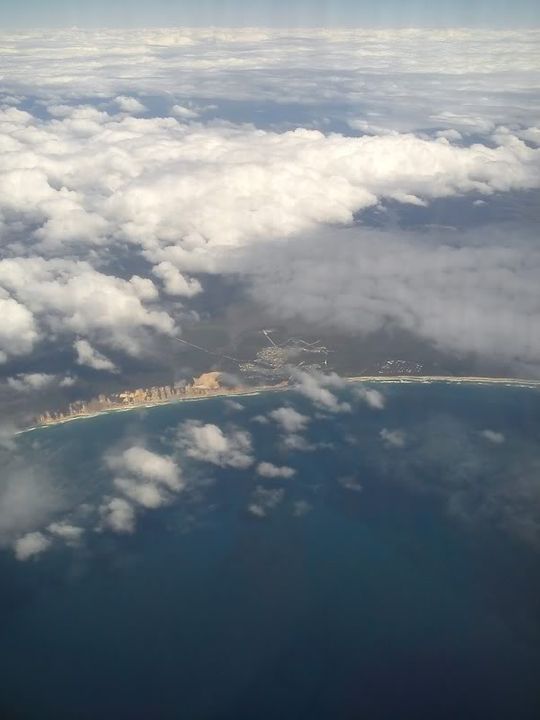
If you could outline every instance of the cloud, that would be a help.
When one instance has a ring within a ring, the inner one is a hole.
[[[345,388],[345,381],[334,373],[324,374],[317,371],[309,372],[311,373],[296,370],[293,374],[295,381],[294,389],[301,394],[309,399],[318,407],[332,413],[350,412],[351,408],[349,403],[339,401],[335,394],[327,388],[340,389]]]
[[[99,508],[103,526],[117,533],[121,533],[130,534],[134,532],[136,519],[134,508],[130,503],[122,498],[112,498],[102,504]]]
[[[133,114],[141,113],[146,111],[147,109],[140,101],[133,97],[125,96],[119,96],[114,99],[116,103],[122,111]]]
[[[170,335],[175,331],[174,321],[164,311],[150,309],[145,305],[154,301],[159,297],[155,287],[149,279],[133,276],[128,281],[96,271],[87,263],[58,258],[48,260],[38,257],[18,258],[0,260],[0,287],[14,295],[17,303],[24,304],[26,313],[37,319],[51,332],[78,335],[94,338],[103,344],[135,355],[139,353],[144,332],[149,330]],[[34,330],[32,344],[38,335]],[[20,348],[20,343],[14,342],[15,349]],[[27,350],[32,348],[28,345],[24,345]]]
[[[29,465],[16,456],[12,458],[8,457],[2,457],[3,471],[0,480],[0,545],[9,544],[23,533],[30,532],[45,525],[56,514],[63,508],[65,500],[64,495],[57,483],[50,478],[47,468],[48,464],[46,456],[39,468]]]
[[[107,464],[116,471],[127,472],[139,478],[152,480],[165,486],[170,490],[177,491],[184,487],[179,468],[171,457],[159,455],[141,446],[132,446],[119,454],[109,453],[107,457]]]
[[[223,467],[230,467],[240,469],[245,469],[254,463],[251,435],[246,431],[233,429],[225,433],[217,425],[209,423],[204,424],[199,421],[187,421],[180,425],[178,436],[180,448],[185,452],[187,456],[200,461],[207,462]]]
[[[121,31],[117,29],[55,31],[54,39],[45,31],[2,33],[6,70],[2,85],[11,96],[32,96],[64,103],[68,88],[79,97],[94,97],[157,96],[178,103],[172,110],[180,117],[193,106],[192,100],[213,98],[226,112],[226,103],[274,106],[278,104],[311,107],[314,120],[328,116],[367,122],[390,131],[458,125],[474,130],[500,124],[512,125],[539,114],[535,80],[538,66],[538,30],[500,31],[489,29],[371,29],[367,28],[269,29],[164,28]],[[401,103],[399,114],[395,111],[396,103]]]
[[[11,377],[7,378],[7,384],[13,389],[19,392],[27,392],[39,390],[45,388],[55,381],[56,377],[55,375],[43,373],[27,373],[25,374],[20,374],[15,377]]]
[[[304,321],[322,329],[364,336],[380,331],[406,333],[429,343],[439,351],[462,357],[467,355],[484,362],[499,362],[515,374],[531,372],[531,368],[539,365],[540,336],[536,331],[536,320],[540,312],[540,296],[536,290],[540,276],[540,254],[534,233],[512,225],[502,227],[490,226],[462,231],[429,228],[421,231],[377,230],[360,227],[327,231],[281,245],[278,255],[273,243],[258,248],[256,253],[249,248],[237,260],[238,266],[250,278],[252,298],[273,318],[280,321]]]
[[[344,476],[337,479],[338,483],[344,488],[351,491],[358,493],[363,492],[363,486],[356,478],[349,476]]]
[[[106,463],[117,475],[113,481],[114,488],[130,500],[147,509],[156,509],[171,502],[174,495],[184,488],[184,483],[180,470],[172,457],[159,455],[142,446],[135,445],[119,452],[114,449],[106,453]]]
[[[394,430],[388,430],[387,428],[383,428],[379,433],[381,438],[387,447],[400,448],[405,447],[406,441],[406,436],[404,431],[398,429]]]
[[[262,462],[257,465],[256,470],[257,474],[263,477],[272,478],[280,478],[287,479],[292,477],[296,474],[296,470],[287,466],[277,466],[269,462]]]
[[[32,313],[23,305],[12,298],[3,298],[0,285],[0,315],[2,319],[0,326],[0,363],[5,362],[9,356],[27,354],[32,351],[39,335]]]
[[[305,430],[309,421],[309,417],[302,414],[291,407],[285,406],[269,412],[268,416],[278,424],[285,432],[292,433],[296,433]]]
[[[486,430],[481,431],[480,435],[485,439],[491,443],[496,444],[501,444],[505,442],[505,437],[503,433],[488,429],[484,429]]]
[[[171,110],[172,114],[182,119],[187,120],[192,120],[198,117],[198,112],[188,107],[183,106],[175,103]]]
[[[198,280],[187,278],[169,261],[163,261],[153,267],[153,273],[163,281],[165,292],[170,295],[177,296],[192,297],[198,294],[203,290]]]
[[[312,505],[308,502],[304,500],[300,500],[293,503],[293,515],[296,517],[302,517],[308,513],[312,510]]]
[[[258,485],[252,495],[251,502],[248,506],[248,512],[257,517],[261,518],[266,517],[268,513],[276,508],[282,501],[284,497],[284,489],[268,489]]]
[[[113,483],[116,489],[124,494],[127,498],[148,509],[156,509],[168,503],[170,499],[160,489],[157,484],[150,482],[140,482],[131,478],[119,478],[114,479]]]
[[[380,330],[411,334],[447,353],[499,360],[525,372],[538,366],[540,343],[537,332],[539,253],[533,242],[522,242],[511,227],[480,244],[476,233],[456,233],[453,239],[426,228],[424,233],[367,231],[362,213],[388,210],[389,218],[398,202],[408,210],[469,194],[471,203],[507,194],[503,202],[513,203],[515,193],[540,187],[536,73],[538,32],[311,30],[169,30],[58,32],[52,40],[45,32],[1,33],[6,65],[0,119],[0,221],[4,249],[0,263],[0,363],[78,341],[85,342],[89,366],[111,371],[108,350],[139,356],[177,334],[178,308],[204,291],[204,273],[231,274],[273,318],[311,322],[318,326],[362,336]],[[332,404],[333,388],[323,385],[318,394]],[[500,54],[502,40],[509,52]]]
[[[316,450],[317,446],[315,444],[308,442],[304,436],[294,433],[292,433],[282,438],[282,445],[287,450],[302,452],[310,452]]]
[[[60,538],[65,541],[67,545],[74,546],[78,545],[84,532],[84,528],[71,524],[65,521],[55,522],[47,527],[48,532],[55,536]]]
[[[104,355],[98,351],[86,340],[82,339],[77,339],[73,345],[77,355],[76,360],[77,364],[87,366],[97,370],[102,370],[112,372],[118,372],[118,369],[114,363]]]
[[[40,532],[31,532],[16,540],[14,544],[14,550],[17,560],[23,561],[40,554],[48,549],[52,542],[45,535]]]
[[[353,387],[353,396],[367,404],[370,408],[380,410],[384,409],[386,402],[384,395],[379,391],[373,388],[359,387]]]

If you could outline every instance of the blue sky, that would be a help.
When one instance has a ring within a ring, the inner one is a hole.
[[[235,25],[305,26],[316,25],[354,25],[396,27],[401,26],[463,26],[486,27],[523,27],[540,25],[540,3],[535,0],[397,0],[273,0],[138,0],[5,0],[0,0],[0,28],[52,27],[78,25],[84,27],[106,26]]]

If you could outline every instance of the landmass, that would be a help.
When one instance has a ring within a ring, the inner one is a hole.
[[[92,417],[100,414],[144,407],[149,407],[189,400],[236,395],[258,394],[262,392],[285,390],[293,387],[289,379],[272,384],[252,386],[247,385],[223,386],[220,380],[223,374],[219,371],[205,372],[188,384],[167,385],[123,391],[109,396],[101,394],[96,398],[87,402],[81,401],[71,403],[65,411],[52,412],[48,411],[36,417],[34,425],[23,432],[38,428],[64,423],[75,419]],[[379,383],[384,384],[399,383],[408,384],[437,382],[459,384],[502,385],[529,388],[540,388],[540,380],[531,380],[516,378],[490,377],[418,375],[407,374],[403,375],[360,375],[343,378],[347,383]]]
[[[72,403],[63,411],[47,411],[37,416],[31,429],[63,423],[74,419],[94,416],[99,414],[136,408],[147,407],[193,399],[221,396],[249,394],[267,390],[277,390],[284,386],[283,382],[271,386],[263,385],[255,387],[249,387],[244,385],[228,386],[222,385],[220,379],[222,374],[219,370],[201,374],[190,383],[149,387],[132,390],[126,390],[110,395],[101,394],[97,397],[88,401],[77,401]]]

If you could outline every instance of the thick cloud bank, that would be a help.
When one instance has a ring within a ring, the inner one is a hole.
[[[64,104],[68,98],[92,97],[123,113],[143,114],[152,103],[166,104],[169,112],[182,119],[215,115],[217,106],[255,104],[257,108],[275,105],[274,120],[290,120],[279,106],[295,107],[299,116],[306,116],[305,106],[310,107],[309,121],[323,123],[336,117],[362,129],[404,130],[431,127],[446,127],[485,132],[497,124],[520,123],[539,108],[536,76],[539,63],[539,30],[520,31],[460,30],[420,30],[304,29],[300,30],[220,29],[179,29],[119,31],[115,30],[2,33],[0,47],[5,91],[15,98],[35,97]],[[269,122],[259,114],[258,121]]]
[[[509,132],[499,134],[496,144],[453,145],[445,138],[432,139],[406,134],[354,137],[303,129],[281,133],[219,123],[186,125],[170,117],[140,119],[82,107],[48,108],[60,117],[44,120],[10,107],[0,114],[0,146],[3,150],[0,177],[0,226],[5,244],[0,266],[0,302],[5,320],[0,331],[0,359],[30,353],[41,339],[51,333],[74,335],[77,363],[114,371],[114,363],[101,355],[92,343],[137,355],[146,332],[171,335],[177,330],[174,319],[162,308],[167,295],[190,298],[204,289],[192,273],[229,271],[228,254],[235,247],[249,247],[272,238],[294,237],[323,225],[352,223],[355,214],[386,199],[420,206],[433,199],[471,193],[479,196],[540,186],[539,152]],[[108,267],[113,251],[133,253],[146,276],[116,277]]]

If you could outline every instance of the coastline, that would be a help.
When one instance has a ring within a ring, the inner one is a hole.
[[[86,420],[108,414],[133,411],[188,402],[196,402],[216,398],[239,397],[246,397],[271,392],[284,392],[294,388],[290,385],[275,385],[228,390],[199,396],[176,398],[150,403],[146,403],[106,409],[91,413],[77,415],[22,429],[15,433],[16,436],[80,420]],[[487,377],[479,376],[440,376],[426,375],[422,376],[406,375],[384,376],[351,376],[343,378],[346,383],[393,384],[431,384],[436,383],[451,384],[498,385],[531,389],[540,389],[540,380],[531,380],[520,378]]]

